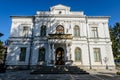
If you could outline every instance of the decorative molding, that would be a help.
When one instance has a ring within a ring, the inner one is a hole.
[[[88,24],[90,25],[88,26],[93,27],[98,27],[98,23],[94,22]]]
[[[29,21],[14,21],[11,23],[15,24],[19,23],[24,24],[29,24],[33,22]]]
[[[72,34],[49,34],[48,38],[51,39],[72,39],[72,37],[73,39]]]

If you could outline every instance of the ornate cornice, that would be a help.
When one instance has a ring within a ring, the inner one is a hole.
[[[12,21],[13,24],[17,24],[18,23],[30,25],[32,22],[30,21],[25,21],[21,20],[19,21]]]
[[[85,16],[88,18],[110,18],[110,16]]]
[[[60,14],[62,15],[57,14],[53,14],[51,15],[37,15],[34,17],[42,17],[47,18],[45,17],[56,18],[85,18],[85,16],[84,15],[80,16],[82,15],[77,15],[73,14],[75,15],[67,14],[62,14],[64,15]]]
[[[9,16],[12,18],[34,18],[34,16]]]
[[[51,39],[72,39],[72,37],[73,39],[72,34],[49,34],[48,38]]]

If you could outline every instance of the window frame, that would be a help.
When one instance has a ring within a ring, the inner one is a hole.
[[[75,56],[75,62],[81,62],[82,58],[82,52],[80,48],[78,47],[76,47],[74,52]],[[79,49],[79,54],[78,52]],[[78,57],[79,55],[79,59]]]
[[[94,58],[94,62],[101,62],[101,49],[99,48],[93,48]],[[96,49],[96,50],[95,51],[95,49]]]
[[[80,29],[78,25],[75,25],[74,28],[74,37],[80,37]]]
[[[91,27],[92,37],[94,38],[98,38],[98,27]]]
[[[22,33],[23,38],[24,37],[28,37],[29,33],[28,35],[29,31],[29,26],[23,26]],[[25,28],[26,28],[26,29],[25,30]]]
[[[40,35],[41,37],[45,37],[46,35],[46,26],[44,25],[41,26]]]
[[[56,34],[64,34],[64,27],[62,25],[58,25],[56,28]]]
[[[38,55],[38,62],[43,61],[45,62],[45,53],[46,53],[45,48],[39,48]],[[41,56],[41,52],[43,51],[44,52],[42,56],[44,57],[43,59]]]
[[[26,57],[27,49],[26,47],[22,47],[20,48],[19,61],[24,62],[26,61]],[[24,51],[25,49],[25,53]]]

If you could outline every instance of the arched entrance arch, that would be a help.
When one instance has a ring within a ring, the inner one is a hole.
[[[62,47],[58,47],[56,50],[55,57],[55,65],[64,65],[65,64],[64,59],[64,49]]]

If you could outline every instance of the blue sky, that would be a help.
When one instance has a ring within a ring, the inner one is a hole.
[[[84,13],[88,16],[111,16],[109,23],[109,25],[113,25],[112,26],[117,22],[120,22],[120,0],[0,0],[0,32],[4,34],[4,36],[0,37],[1,40],[4,41],[9,38],[11,25],[11,21],[10,16],[13,15],[35,15],[37,10],[42,11],[48,11],[49,9],[49,7],[59,4],[63,4],[64,5],[69,6],[71,7],[71,11],[84,11]]]

